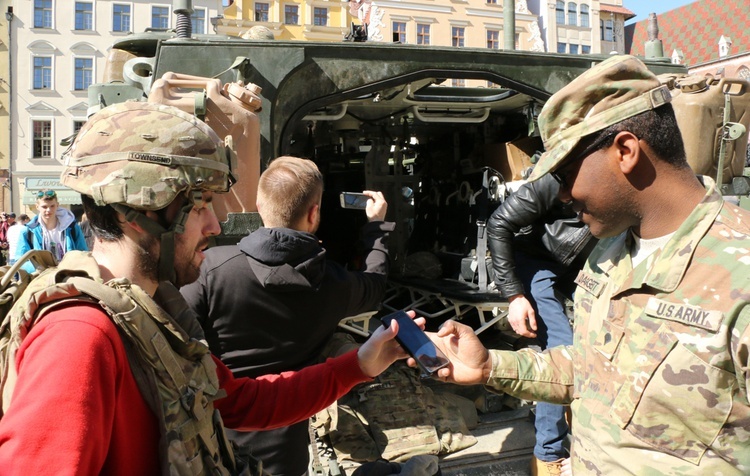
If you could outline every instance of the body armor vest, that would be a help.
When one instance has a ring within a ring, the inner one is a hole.
[[[226,395],[220,388],[215,365],[207,346],[199,340],[190,337],[177,322],[145,292],[125,279],[115,279],[103,284],[96,261],[87,253],[69,252],[58,267],[48,269],[32,282],[10,311],[10,335],[3,360],[3,410],[7,409],[15,382],[15,354],[30,328],[51,310],[71,301],[88,301],[99,305],[117,326],[127,353],[131,369],[145,400],[159,420],[161,437],[159,451],[163,475],[199,475],[262,474],[261,465],[235,461],[233,448],[226,437],[219,412],[213,407],[213,401]]]

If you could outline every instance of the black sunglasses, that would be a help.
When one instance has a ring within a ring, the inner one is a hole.
[[[595,140],[579,154],[574,159],[566,161],[565,163],[556,170],[549,174],[559,183],[561,188],[568,188],[567,178],[571,171],[571,166],[583,160],[593,153],[603,148],[605,143],[612,137],[619,133],[621,131],[612,131],[600,136]]]
[[[44,191],[39,191],[37,194],[37,198],[41,198],[46,197],[52,198],[56,197],[56,192],[53,190],[48,190]]]

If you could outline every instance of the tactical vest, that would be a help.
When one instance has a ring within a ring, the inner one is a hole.
[[[115,279],[105,284],[101,279],[96,261],[87,253],[69,251],[57,268],[49,268],[33,281],[11,310],[11,337],[3,364],[4,372],[2,410],[7,410],[15,382],[15,355],[29,329],[52,310],[66,303],[86,301],[95,303],[103,309],[117,327],[126,349],[131,369],[145,400],[159,420],[161,472],[166,475],[249,475],[262,474],[262,466],[237,461],[230,443],[226,437],[219,413],[212,402],[226,395],[220,388],[215,364],[206,345],[190,337],[144,290],[125,279]]]

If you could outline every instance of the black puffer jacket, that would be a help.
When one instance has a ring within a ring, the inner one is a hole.
[[[587,225],[583,224],[569,205],[558,200],[559,184],[549,173],[536,181],[524,184],[497,208],[488,221],[488,247],[491,253],[496,286],[506,298],[526,292],[515,271],[514,251],[519,250],[536,257],[549,259],[568,266],[579,256],[585,256],[593,247],[595,243]]]
[[[362,229],[364,270],[357,272],[348,270],[337,263],[326,259],[326,251],[313,234],[282,228],[261,228],[242,239],[238,246],[221,246],[208,249],[198,280],[180,290],[188,304],[198,316],[212,353],[217,356],[238,376],[256,377],[260,375],[298,369],[317,362],[322,349],[342,318],[378,309],[385,293],[388,268],[387,236],[395,224],[388,222],[369,222]],[[229,436],[242,446],[252,448],[253,454],[264,462],[264,468],[271,474],[282,476],[298,476],[307,470],[308,424],[304,421],[288,427],[267,431],[247,433],[227,430]]]

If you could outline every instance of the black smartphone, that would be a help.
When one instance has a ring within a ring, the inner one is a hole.
[[[431,376],[441,368],[446,367],[450,362],[448,358],[434,344],[419,326],[415,324],[410,316],[405,311],[397,311],[397,312],[384,316],[380,318],[384,326],[389,327],[392,320],[397,320],[399,327],[396,339],[406,352],[414,358],[422,370],[422,376],[427,377]]]
[[[351,209],[365,209],[368,201],[370,197],[362,193],[346,192],[342,192],[340,195],[340,203],[342,208]]]

